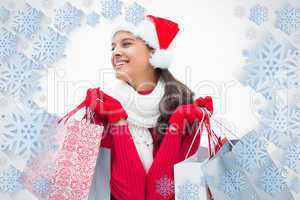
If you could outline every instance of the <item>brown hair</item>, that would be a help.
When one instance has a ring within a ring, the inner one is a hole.
[[[169,119],[172,114],[179,105],[181,105],[193,103],[194,99],[194,92],[184,84],[176,79],[171,73],[168,69],[164,69],[156,68],[156,72],[158,76],[161,76],[165,83],[165,92],[159,104],[160,117],[158,118],[156,126],[156,132],[158,133],[158,137],[157,142],[153,146],[158,147],[161,143],[165,134],[166,129],[168,126]]]
[[[168,69],[155,68],[155,71],[158,77],[162,77],[162,78],[165,83],[165,92],[162,98],[159,103],[159,107],[160,115],[158,119],[155,127],[157,134],[157,139],[154,143],[154,147],[159,147],[164,137],[166,129],[169,125],[169,119],[172,114],[179,105],[181,105],[193,103],[194,99],[194,93],[191,89],[181,82],[176,79]],[[155,51],[156,50],[146,43],[147,48],[151,51]],[[144,41],[141,37],[136,37],[138,38]]]

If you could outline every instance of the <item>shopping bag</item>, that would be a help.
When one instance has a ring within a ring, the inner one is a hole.
[[[100,148],[101,140],[104,127],[93,123],[86,119],[79,121],[74,120],[66,121],[58,124],[55,142],[52,146],[56,146],[52,150],[44,152],[37,157],[31,160],[28,164],[25,170],[24,183],[25,187],[39,199],[46,200],[87,200],[110,199],[109,181],[110,177],[110,151],[104,148]],[[68,120],[71,115],[66,115]],[[76,112],[70,111],[74,114]]]
[[[174,170],[175,192],[175,199],[178,200],[190,199],[193,200],[203,200],[207,199],[207,188],[205,184],[204,175],[201,170],[201,166],[204,160],[208,158],[208,149],[204,147],[200,147],[195,155],[181,162],[174,165]],[[201,157],[197,156],[201,154]]]
[[[228,141],[214,157],[203,165],[202,166],[202,170],[206,178],[208,186],[215,200],[233,199],[254,200],[252,199],[263,200],[281,200],[283,199],[290,200],[294,199],[288,188],[283,171],[275,165],[267,151],[266,141],[255,132],[253,131],[243,136],[235,145],[228,140]]]
[[[204,114],[200,122],[196,132],[194,136],[189,149],[185,156],[185,160],[174,165],[174,171],[175,193],[175,200],[183,200],[187,199],[194,200],[211,200],[212,198],[209,190],[206,184],[205,177],[201,169],[201,167],[208,159],[212,157],[213,153],[219,149],[222,144],[219,137],[211,130],[210,125],[209,118],[204,119],[204,116],[208,116],[208,113],[206,109],[200,107],[200,108]],[[207,136],[209,147],[207,148],[201,146],[201,141],[203,130],[204,124],[207,131]],[[193,146],[198,135],[201,135],[197,138],[200,140],[198,149],[195,154],[188,158],[188,156],[192,147]]]

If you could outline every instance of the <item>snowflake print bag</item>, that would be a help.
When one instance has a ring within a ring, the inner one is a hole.
[[[201,168],[206,178],[206,182],[212,195],[215,200],[233,199],[254,200],[292,200],[294,199],[290,189],[291,182],[289,182],[284,169],[277,165],[276,164],[268,152],[269,145],[267,141],[255,131],[251,131],[240,139],[236,144],[229,140],[224,144],[219,152],[210,160],[203,164]]]
[[[72,120],[67,120],[83,106],[81,105],[62,118],[59,122],[65,119],[64,123],[57,124],[55,143],[56,148],[37,157],[30,162],[25,170],[27,175],[24,178],[25,187],[31,192],[40,200],[89,200],[110,199],[109,178],[110,180],[110,151],[105,148],[100,148],[100,144],[104,127],[93,123],[88,119],[92,119],[90,112],[86,118],[80,121]]]
[[[214,156],[213,151],[217,151],[222,147],[222,142],[218,136],[211,130],[210,125],[209,119],[204,120],[204,115],[199,125],[196,133],[193,138],[193,140],[185,157],[185,160],[181,162],[174,165],[175,194],[175,200],[183,200],[187,199],[192,200],[211,200],[212,198],[205,180],[207,179],[201,169],[202,165],[210,158]],[[200,134],[200,140],[198,149],[196,153],[188,158],[189,154],[198,134]],[[209,144],[208,148],[201,146],[201,140],[203,133],[203,125],[205,125],[207,132],[208,144]],[[200,108],[203,112],[207,112],[206,109]]]

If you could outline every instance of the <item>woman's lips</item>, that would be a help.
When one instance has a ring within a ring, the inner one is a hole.
[[[115,65],[116,70],[117,69],[120,69],[124,67],[127,63],[128,62],[121,62]]]

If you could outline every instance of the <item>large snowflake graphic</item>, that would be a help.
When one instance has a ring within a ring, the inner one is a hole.
[[[227,171],[225,171],[225,172],[222,176],[221,174],[220,182],[219,186],[222,191],[227,194],[231,197],[234,197],[238,193],[245,189],[246,185],[246,179],[243,174],[239,171],[237,170],[231,169]]]
[[[9,9],[8,11],[5,7],[1,6],[3,7],[0,7],[0,22],[4,24],[7,20],[8,21],[10,14]]]
[[[54,21],[54,26],[60,31],[66,33],[73,31],[73,30],[81,25],[80,23],[83,12],[80,10],[71,5],[68,1],[67,3],[65,3],[63,7],[57,10],[56,9],[56,13]]]
[[[261,177],[260,182],[263,190],[268,193],[272,195],[276,194],[275,193],[283,191],[287,189],[287,184],[286,179],[287,173],[285,169],[280,169],[276,167],[272,166],[267,168],[266,168]]]
[[[66,43],[67,39],[63,36],[53,30],[53,29],[49,28],[47,30],[40,33],[36,37],[33,42],[33,51],[32,55],[33,59],[39,63],[46,65],[52,64],[57,61],[61,58],[64,57],[64,52],[66,45]]]
[[[51,115],[45,112],[28,112],[24,113],[12,113],[8,118],[5,123],[4,127],[5,129],[2,135],[3,139],[2,143],[2,147],[4,150],[8,150],[19,156],[25,160],[31,159],[32,158],[39,154],[40,151],[42,151],[44,146],[49,142],[44,136],[45,130],[45,126],[48,121],[52,119]]]
[[[16,52],[17,40],[16,36],[10,32],[3,28],[0,28],[0,60],[2,60],[6,59],[10,56],[14,54]]]
[[[268,99],[272,99],[274,95],[274,91],[285,88],[293,86],[291,83],[294,83],[294,87],[295,86],[299,86],[299,80],[297,77],[297,72],[299,69],[296,63],[299,58],[299,51],[295,49],[288,48],[274,40],[274,38],[269,34],[258,47],[254,49],[244,51],[244,54],[247,58],[247,63],[244,67],[244,73],[241,79],[241,83],[250,87],[263,95]]]
[[[162,196],[164,198],[166,198],[173,194],[174,194],[174,181],[167,177],[169,176],[165,175],[163,176],[159,179],[156,182],[156,186],[155,184],[156,190],[156,192]]]
[[[282,31],[283,32],[289,35],[295,32],[299,29],[300,25],[300,8],[296,8],[291,5],[292,4],[287,3],[281,8],[275,12],[277,16],[276,18],[275,27]]]
[[[22,174],[21,172],[11,165],[9,167],[1,172],[0,173],[0,191],[3,192],[7,192],[9,193],[16,192],[22,189],[23,187],[21,182]]]
[[[198,200],[199,198],[199,191],[200,187],[199,184],[195,184],[189,181],[187,181],[182,184],[178,186],[178,199],[181,200]]]
[[[16,32],[24,34],[26,38],[31,38],[32,35],[36,33],[40,30],[41,26],[42,17],[43,17],[42,13],[37,10],[26,3],[24,9],[20,10],[18,10],[16,15],[14,15],[14,22],[13,27]]]
[[[118,0],[103,0],[99,3],[101,3],[102,9],[102,13],[103,17],[104,17],[109,20],[113,20],[114,19],[122,14],[122,10],[123,2],[122,2]]]
[[[11,58],[8,62],[1,67],[0,72],[0,92],[4,95],[13,95],[21,99],[27,98],[31,95],[38,90],[38,86],[37,82],[41,76],[38,71],[39,66],[31,60],[22,54],[18,53]]]
[[[250,11],[249,20],[254,22],[255,24],[260,25],[264,22],[268,20],[268,8],[265,7],[258,4],[256,5],[249,9],[251,10]]]
[[[140,5],[135,2],[133,4],[126,8],[125,15],[125,20],[135,25],[138,25],[144,18],[144,14],[146,9]]]
[[[245,136],[234,146],[232,151],[235,153],[238,165],[243,169],[245,168],[247,170],[251,172],[251,171],[257,169],[255,168],[262,167],[268,160],[268,154],[266,149],[267,145],[266,141],[259,137],[257,133],[255,131],[251,131]]]

